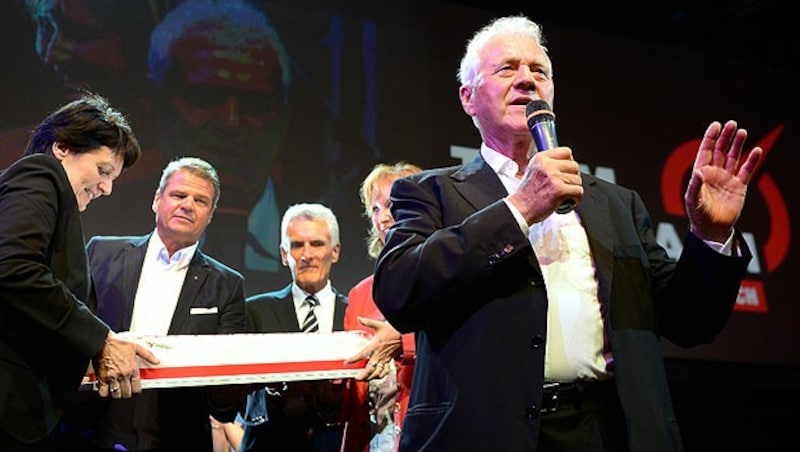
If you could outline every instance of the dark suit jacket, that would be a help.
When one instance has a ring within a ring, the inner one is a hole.
[[[547,322],[547,299],[542,273],[531,245],[502,199],[507,193],[498,177],[478,153],[474,160],[463,166],[427,171],[393,183],[392,208],[395,221],[377,265],[373,294],[385,317],[401,332],[417,331],[417,359],[410,402],[401,437],[402,451],[535,451],[538,438]],[[614,380],[628,423],[630,450],[650,452],[681,449],[680,436],[669,396],[660,342],[661,335],[685,347],[711,341],[723,328],[732,311],[750,254],[745,248],[743,257],[729,257],[718,254],[693,235],[687,235],[682,255],[676,264],[658,244],[646,209],[637,193],[583,174],[584,198],[577,208],[587,234],[599,284],[598,295],[614,359]],[[746,247],[737,230],[738,245]]]
[[[109,330],[108,326],[93,315],[84,302],[89,296],[89,276],[82,228],[75,196],[63,167],[55,157],[41,154],[20,159],[0,174],[0,311],[0,429],[22,442],[33,442],[41,439],[55,428],[65,409],[74,399],[90,359],[100,350]]]
[[[246,321],[243,281],[241,274],[201,252],[198,248],[191,260],[168,331],[170,335],[180,334],[189,335],[239,333],[244,332]],[[95,311],[116,331],[127,331],[130,327],[134,301],[150,235],[134,237],[93,237],[87,245],[96,297]],[[212,450],[208,414],[213,414],[225,420],[232,420],[236,413],[222,413],[211,409],[205,388],[158,389],[160,436],[164,450]],[[131,405],[130,401],[103,400],[97,408],[100,416],[110,416],[110,410]],[[217,308],[217,314],[191,314],[191,308]],[[108,407],[115,403],[118,407]]]
[[[248,332],[259,333],[274,333],[301,332],[291,292],[291,284],[277,291],[253,295],[247,298],[246,303]],[[347,305],[347,297],[339,292],[334,287],[333,291],[336,296],[336,301],[334,310],[333,331],[340,331],[344,330],[344,316]]]
[[[290,382],[286,384],[270,385],[270,391],[261,388],[248,395],[244,418],[244,433],[240,451],[247,452],[274,450],[300,452],[313,450],[339,452],[343,430],[341,425],[330,427],[323,425],[328,421],[338,421],[341,396],[340,388],[325,380],[306,382]],[[255,333],[301,333],[292,296],[291,284],[281,290],[247,297],[248,331]],[[336,298],[332,330],[341,332],[344,328],[344,316],[347,305],[347,297],[333,288]],[[315,433],[309,440],[307,433],[310,429]],[[331,415],[320,415],[321,410],[331,412]]]

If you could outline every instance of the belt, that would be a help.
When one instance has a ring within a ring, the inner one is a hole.
[[[582,401],[599,400],[613,388],[613,380],[607,380],[603,381],[591,381],[564,383],[544,383],[542,401],[540,412],[545,413],[554,412],[565,406],[573,406],[579,409]]]

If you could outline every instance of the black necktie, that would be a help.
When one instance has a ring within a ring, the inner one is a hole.
[[[318,332],[319,328],[318,320],[314,312],[315,308],[319,305],[318,299],[313,295],[308,295],[305,300],[305,303],[308,305],[309,309],[302,326],[302,331],[305,333],[314,333]]]

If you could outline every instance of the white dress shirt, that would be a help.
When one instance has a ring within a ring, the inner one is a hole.
[[[170,258],[165,246],[155,230],[149,241],[135,298],[130,331],[135,333],[149,335],[166,335],[170,325],[186,275],[189,264],[197,247],[197,243],[177,251]]]
[[[548,324],[545,354],[545,380],[562,382],[603,379],[607,376],[604,340],[603,320],[600,311],[597,280],[586,233],[576,212],[572,211],[566,214],[552,214],[544,220],[529,227],[519,211],[508,202],[506,202],[520,225],[521,230],[528,236],[543,274],[548,300]],[[521,181],[517,177],[518,165],[507,157],[483,145],[481,151],[484,158],[495,171],[509,194],[516,192]]]
[[[333,329],[333,325],[335,302],[336,297],[329,280],[324,288],[314,294],[319,301],[319,305],[315,309],[315,314],[318,320],[319,326],[318,333],[332,333]],[[291,289],[299,327],[302,328],[302,324],[309,310],[309,306],[305,301],[306,297],[311,294],[304,291],[293,282]]]

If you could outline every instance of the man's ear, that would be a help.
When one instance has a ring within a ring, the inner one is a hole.
[[[280,248],[280,250],[282,265],[288,267],[289,265],[289,263],[287,259],[287,253],[284,249],[282,245]]]
[[[157,189],[156,189],[151,207],[151,209],[153,213],[157,213],[157,209],[160,198],[159,190]]]
[[[459,89],[459,96],[463,109],[467,114],[471,116],[473,115],[472,100],[474,92],[472,85],[462,85]]]

